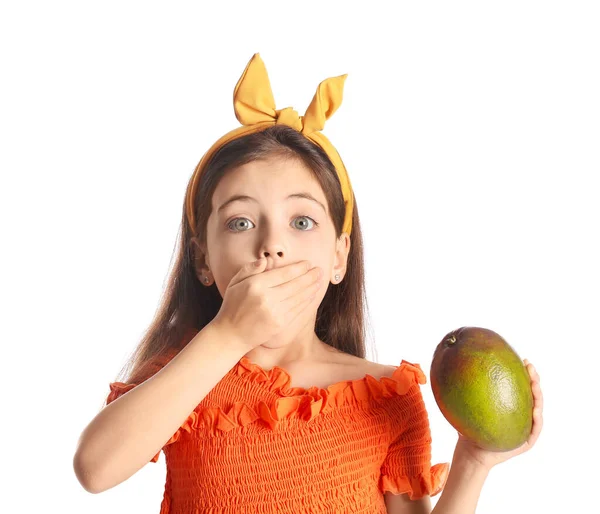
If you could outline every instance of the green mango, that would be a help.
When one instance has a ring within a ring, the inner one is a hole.
[[[458,432],[484,449],[495,451],[509,451],[522,445],[530,436],[533,420],[533,395],[531,389],[531,380],[523,361],[507,341],[494,331],[478,327],[463,327],[448,333],[436,347],[430,369],[430,382],[435,400],[444,417]]]

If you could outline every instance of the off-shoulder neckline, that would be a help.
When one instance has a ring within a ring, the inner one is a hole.
[[[267,371],[244,356],[233,366],[228,375],[239,378],[245,382],[245,387],[256,384],[274,397],[270,398],[263,397],[250,401],[245,400],[235,401],[226,409],[206,406],[200,403],[188,417],[182,426],[170,440],[168,444],[177,441],[183,431],[192,432],[203,426],[207,426],[211,434],[245,426],[260,420],[273,430],[277,430],[281,421],[295,419],[311,422],[322,415],[330,413],[338,409],[362,409],[368,405],[375,406],[384,401],[408,394],[415,386],[426,383],[426,377],[419,364],[413,364],[403,359],[390,378],[385,376],[378,379],[367,373],[363,378],[340,381],[325,388],[314,386],[307,389],[300,387],[290,387],[291,376],[283,367],[275,366]],[[108,398],[108,403],[132,388],[136,384],[117,383],[110,384],[111,393]]]
[[[321,391],[328,396],[348,388],[357,389],[370,385],[381,391],[386,385],[394,388],[400,382],[406,380],[407,373],[413,376],[413,380],[421,384],[426,383],[426,378],[419,364],[414,364],[402,359],[400,365],[396,366],[391,376],[383,376],[377,378],[367,372],[361,378],[341,380],[326,387],[313,386],[306,388],[298,386],[291,387],[292,375],[285,368],[276,365],[267,370],[244,355],[236,364],[234,368],[234,373],[240,376],[245,375],[258,382],[267,384],[270,390],[278,391],[284,396],[304,396]]]

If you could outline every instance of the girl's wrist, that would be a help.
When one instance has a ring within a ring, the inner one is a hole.
[[[431,514],[474,514],[483,486],[491,469],[479,461],[459,441],[456,446],[448,476],[440,497],[435,507]]]
[[[469,472],[481,475],[487,475],[493,467],[490,463],[483,461],[476,456],[474,454],[470,449],[470,443],[459,439],[456,445],[453,457],[453,465],[458,464],[462,467],[469,470]]]

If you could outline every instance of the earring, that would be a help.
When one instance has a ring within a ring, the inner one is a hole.
[[[204,281],[207,285],[209,281],[209,279],[210,278],[206,277],[205,276]]]
[[[335,276],[335,281],[337,281],[341,278],[340,277],[337,273]]]

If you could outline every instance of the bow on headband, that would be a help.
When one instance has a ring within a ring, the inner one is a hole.
[[[257,52],[251,59],[235,87],[233,97],[235,114],[242,126],[227,133],[214,143],[199,162],[189,183],[186,195],[186,211],[190,225],[195,231],[194,200],[199,181],[206,164],[215,152],[226,143],[245,135],[263,130],[276,124],[285,124],[297,130],[324,150],[334,165],[340,182],[346,210],[343,228],[343,232],[351,233],[352,224],[353,196],[350,181],[343,163],[337,151],[326,137],[320,132],[324,127],[325,121],[331,117],[341,104],[344,81],[347,75],[329,78],[320,83],[314,96],[304,116],[300,116],[291,106],[277,111],[266,68],[260,56]]]

